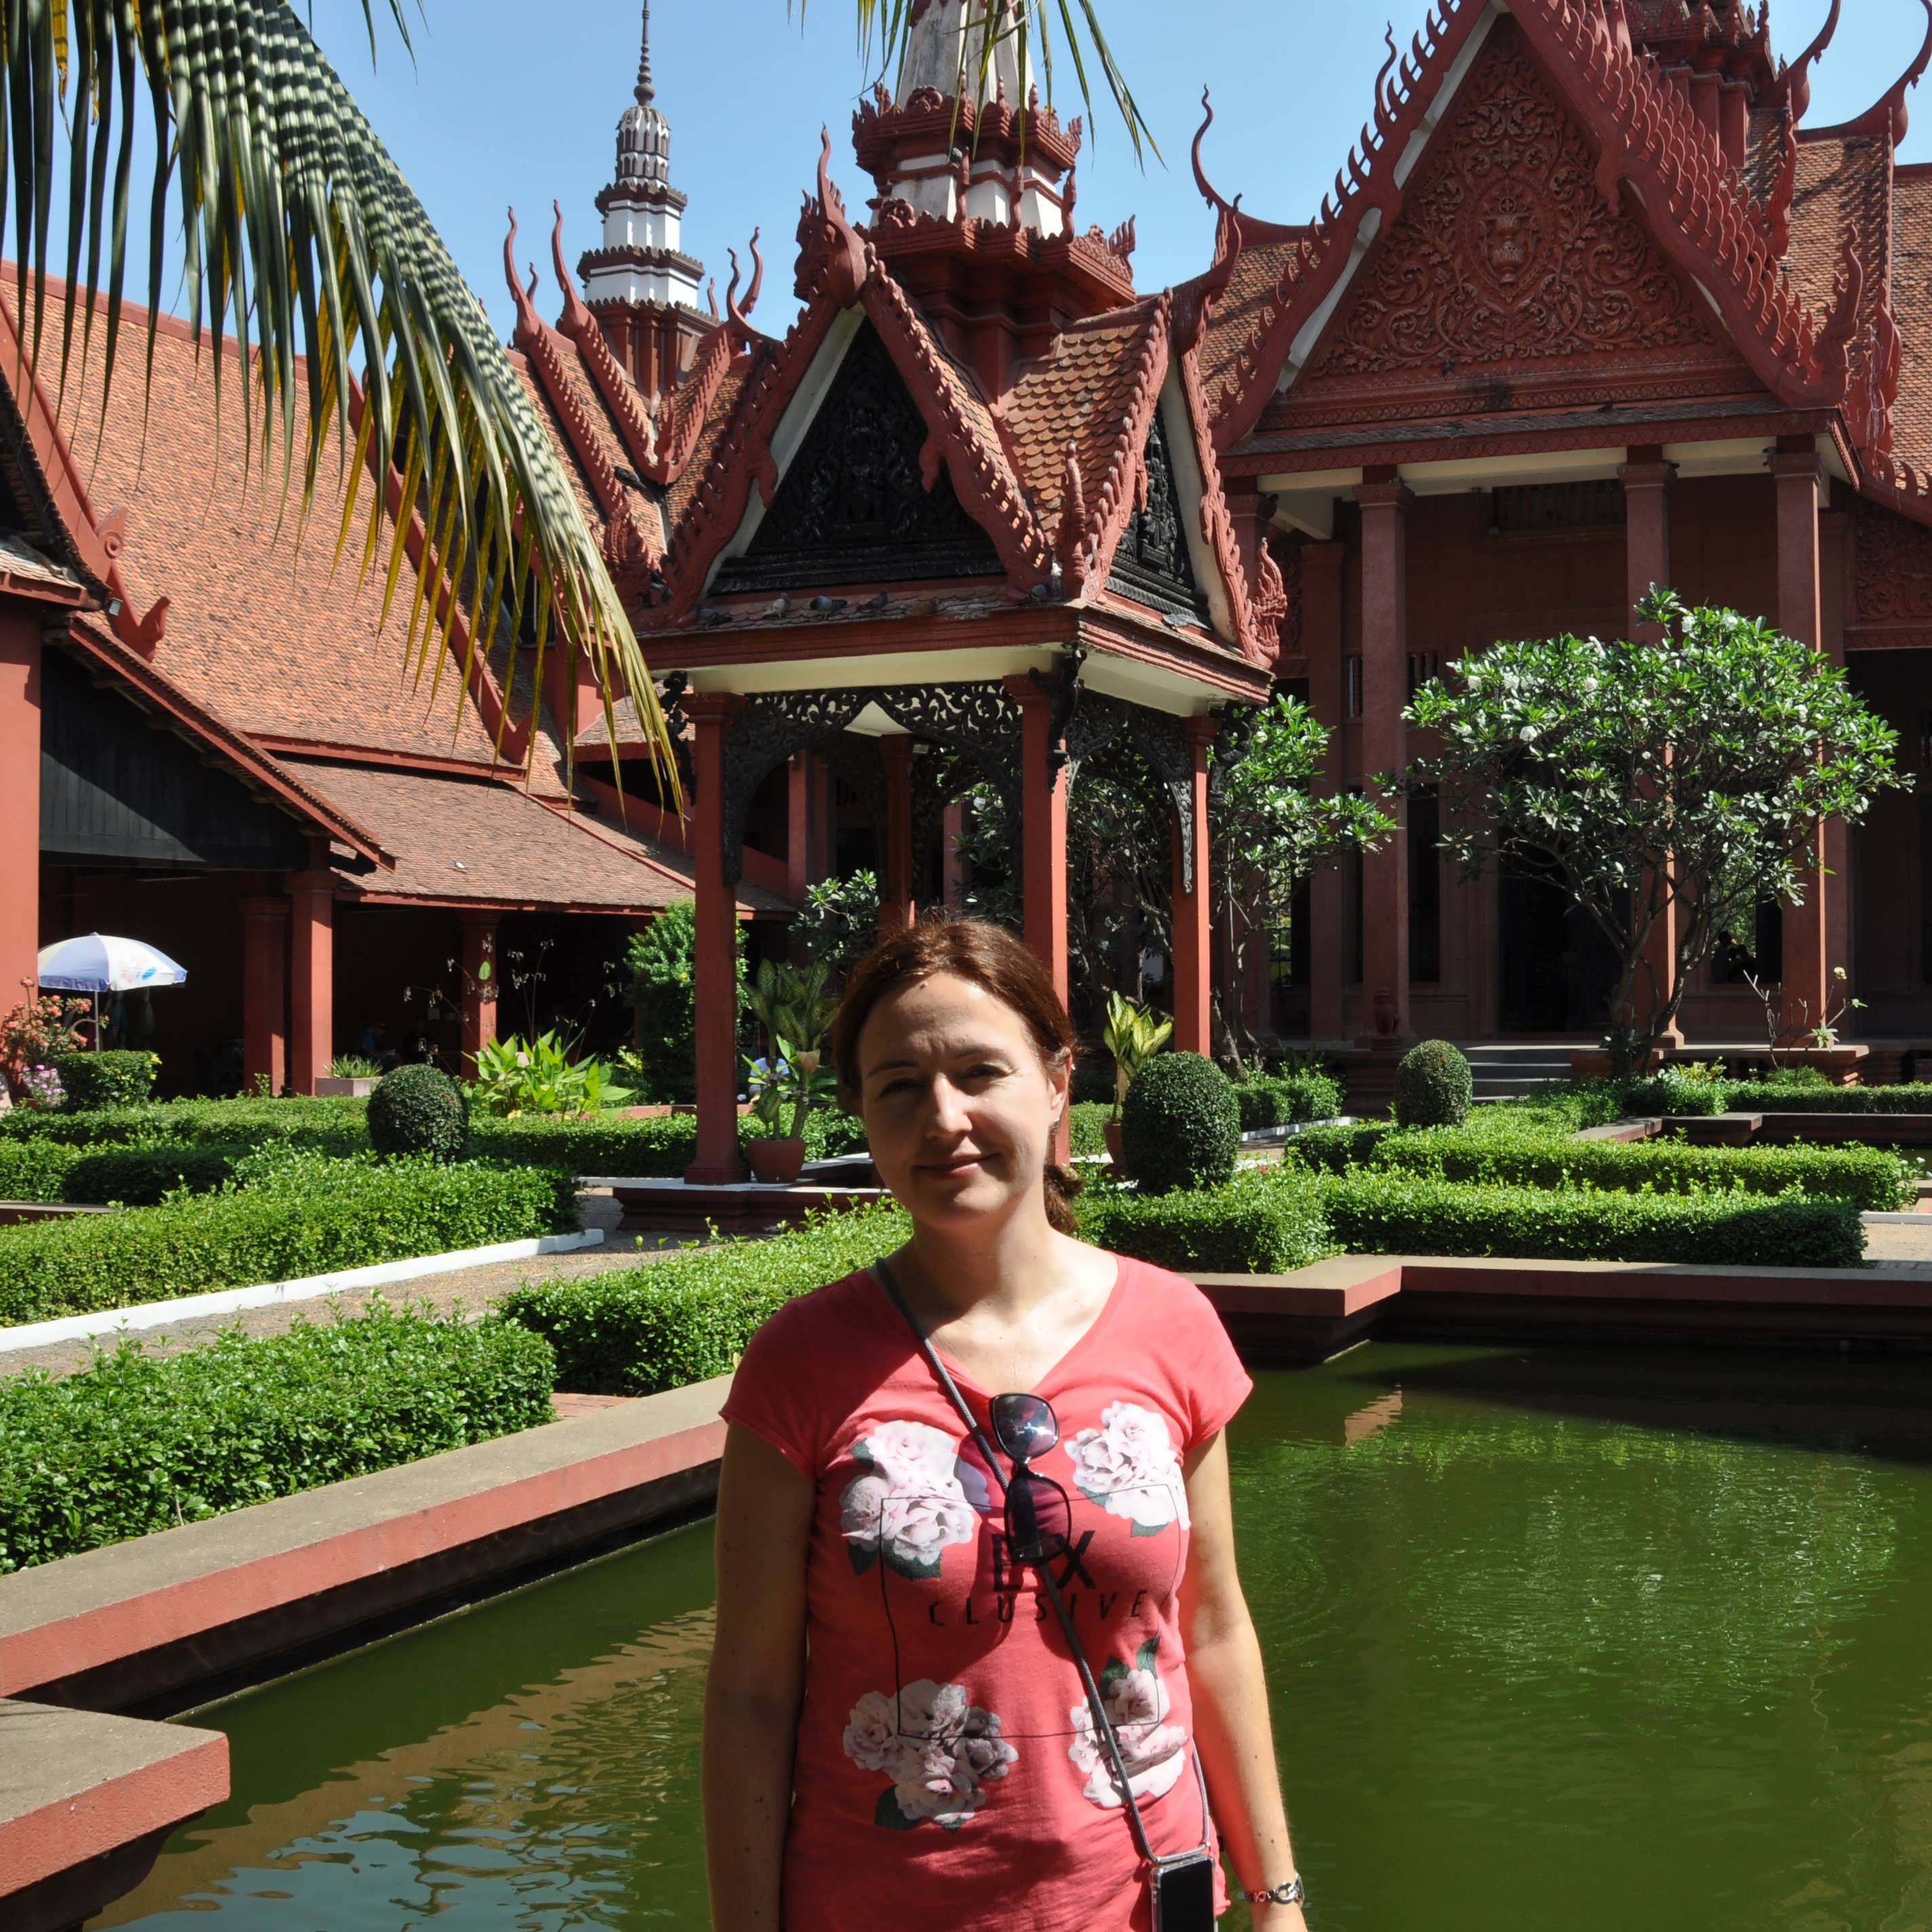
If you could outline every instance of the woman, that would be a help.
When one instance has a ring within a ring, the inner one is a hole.
[[[1191,1283],[1072,1238],[1073,1178],[1050,1159],[1068,1096],[1073,1038],[1064,1010],[1035,956],[1000,928],[958,920],[922,925],[884,943],[853,976],[832,1048],[842,1096],[862,1117],[880,1178],[912,1218],[912,1239],[879,1270],[854,1275],[785,1306],[752,1339],[731,1388],[717,1525],[718,1630],[707,1692],[704,1786],[714,1932],[878,1932],[910,1925],[962,1932],[1148,1932],[1153,1923],[1148,1862],[1214,1846],[1208,1802],[1232,1869],[1250,1895],[1258,1932],[1304,1932],[1272,1747],[1262,1658],[1235,1573],[1224,1426],[1252,1387],[1209,1305]],[[1066,1636],[1070,1622],[1088,1665],[1089,1691]],[[1213,1911],[1228,1896],[1214,1868]]]

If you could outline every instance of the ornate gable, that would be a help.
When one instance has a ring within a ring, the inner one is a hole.
[[[823,403],[744,554],[722,564],[712,588],[718,594],[1004,574],[994,542],[962,506],[926,422],[876,330],[868,323],[854,338]]]
[[[1144,452],[1143,499],[1137,504],[1114,554],[1108,586],[1110,590],[1156,609],[1192,618],[1203,616],[1207,607],[1194,573],[1172,456],[1159,407],[1152,412]]]
[[[1757,388],[1738,356],[1712,331],[1700,297],[1670,265],[1633,214],[1613,212],[1599,194],[1593,148],[1540,70],[1513,20],[1500,20],[1405,191],[1401,211],[1372,250],[1304,375],[1268,412],[1269,425],[1412,417],[1420,404],[1444,413],[1601,401],[1609,387],[1624,399]]]

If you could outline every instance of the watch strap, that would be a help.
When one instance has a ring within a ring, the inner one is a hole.
[[[1239,1901],[1249,1904],[1300,1904],[1306,1902],[1306,1889],[1302,1879],[1298,1874],[1282,1884],[1270,1889],[1259,1892],[1244,1892],[1238,1894]]]

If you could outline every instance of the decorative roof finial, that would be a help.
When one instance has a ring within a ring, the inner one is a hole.
[[[644,0],[642,40],[639,67],[634,97],[640,105],[649,106],[654,98],[654,86],[650,64],[649,40],[650,8],[649,0]]]

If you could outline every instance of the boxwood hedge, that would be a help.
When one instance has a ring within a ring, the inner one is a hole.
[[[76,1113],[146,1104],[151,1097],[158,1066],[158,1056],[147,1050],[118,1049],[68,1053],[56,1056],[52,1065],[62,1082],[65,1111]]]
[[[1242,1132],[1250,1132],[1300,1123],[1329,1119],[1341,1112],[1344,1095],[1341,1082],[1326,1073],[1306,1071],[1292,1074],[1258,1075],[1234,1086]]]
[[[1240,1149],[1240,1120],[1232,1084],[1218,1066],[1202,1055],[1186,1051],[1160,1054],[1140,1070],[1129,1088],[1122,1109],[1122,1140],[1126,1167],[1145,1192],[1154,1193],[1224,1184],[1231,1178]]]
[[[179,1101],[82,1113],[43,1113],[16,1108],[0,1114],[0,1142],[17,1140],[56,1142],[77,1146],[104,1146],[162,1138],[176,1138],[196,1144],[254,1147],[274,1140],[328,1153],[349,1155],[366,1150],[369,1144],[365,1124],[366,1099],[302,1097],[298,1098]]]
[[[549,1420],[554,1360],[540,1336],[509,1323],[430,1318],[375,1303],[356,1318],[296,1326],[276,1337],[250,1338],[236,1330],[191,1351],[164,1354],[128,1340],[82,1372],[56,1380],[34,1371],[0,1381],[0,1574],[522,1430]]]
[[[105,1216],[0,1229],[0,1325],[22,1323],[562,1232],[577,1226],[574,1183],[557,1170],[472,1162],[441,1166],[424,1161],[334,1160],[316,1154],[272,1149],[244,1158],[233,1180],[214,1192]]]
[[[1182,1273],[1281,1273],[1307,1264],[1336,1251],[1314,1184],[1297,1186],[1279,1180],[1242,1179],[1224,1187],[1148,1196],[1118,1189],[1096,1190],[1082,1198],[1077,1209],[1082,1237],[1102,1247]]]

